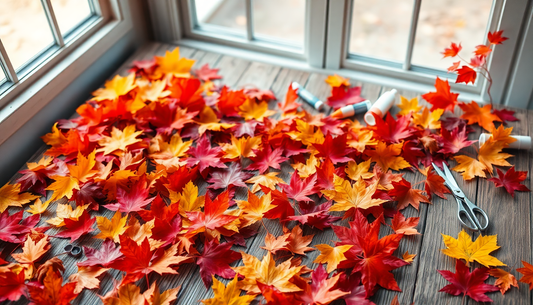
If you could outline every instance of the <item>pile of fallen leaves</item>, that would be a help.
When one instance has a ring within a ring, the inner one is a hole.
[[[481,107],[476,103],[459,103],[447,81],[436,79],[436,91],[422,95],[433,107],[420,107],[417,99],[401,99],[397,116],[376,117],[376,127],[366,127],[351,119],[337,119],[303,110],[295,91],[289,87],[286,98],[275,106],[273,92],[252,88],[234,90],[220,84],[218,71],[207,66],[191,72],[194,61],[180,56],[178,48],[162,57],[134,63],[131,74],[114,78],[94,93],[94,98],[79,107],[76,118],[59,121],[43,139],[49,147],[40,161],[28,164],[16,181],[0,188],[0,239],[19,246],[0,258],[0,301],[27,298],[36,304],[67,304],[85,289],[98,289],[101,275],[115,268],[121,275],[110,292],[101,297],[104,304],[168,304],[177,298],[179,287],[160,292],[156,281],[149,284],[149,274],[177,274],[177,269],[183,264],[197,264],[205,286],[213,289],[215,297],[202,301],[206,304],[248,304],[255,299],[267,304],[326,304],[342,298],[348,304],[373,304],[368,299],[380,288],[401,291],[391,271],[410,264],[416,255],[405,253],[401,258],[393,255],[405,236],[417,234],[418,217],[406,218],[401,211],[410,207],[418,209],[421,202],[431,203],[432,196],[444,197],[449,191],[431,166],[456,159],[455,169],[467,180],[492,175],[494,166],[508,166],[511,155],[501,151],[514,140],[509,136],[513,128],[495,127],[494,123],[515,119],[510,111],[494,111],[489,104]],[[444,235],[445,254],[457,259],[457,272],[439,271],[451,284],[441,290],[455,295],[464,294],[478,301],[491,301],[484,293],[499,289],[483,282],[491,275],[498,277],[496,284],[503,293],[512,285],[517,286],[516,279],[504,269],[477,268],[472,271],[465,265],[474,261],[488,267],[505,265],[489,253],[498,248],[495,236],[480,236],[474,243],[465,231],[457,239]],[[85,259],[78,262],[78,272],[63,280],[64,265],[59,257],[42,260],[53,244],[51,238],[69,238],[73,243],[85,235],[85,241],[104,240],[97,248],[84,248]],[[339,76],[331,76],[325,81],[333,87],[327,103],[334,108],[362,101],[359,87],[351,87],[349,81]],[[246,253],[246,240],[265,228],[263,218],[279,222],[285,233],[279,237],[267,232],[264,242],[265,256],[257,257]],[[528,173],[511,170],[490,179],[510,193],[529,190],[520,184]],[[468,139],[472,124],[477,124],[493,134],[481,147],[476,157],[461,154],[461,150],[476,142]],[[333,230],[338,239],[333,245],[321,244],[310,247],[314,235],[303,235],[303,225],[322,230]],[[300,263],[308,251],[320,251],[314,270]],[[427,178],[418,182],[407,181],[399,170],[421,171]],[[533,285],[533,267],[525,262],[523,282]],[[395,233],[380,237],[380,228],[386,225]],[[457,105],[464,111],[460,118],[452,114]],[[333,225],[341,219],[350,219],[348,225]],[[412,188],[420,182],[425,184],[425,190]],[[142,293],[139,287],[144,280],[148,289]],[[220,278],[232,280],[225,286]]]

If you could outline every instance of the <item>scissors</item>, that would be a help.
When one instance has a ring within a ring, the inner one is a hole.
[[[454,196],[458,204],[458,218],[463,225],[472,230],[482,231],[488,227],[489,221],[487,214],[480,208],[469,200],[464,193],[459,187],[455,179],[448,168],[444,163],[442,164],[445,174],[432,162],[433,167],[439,176],[441,176],[445,181],[446,186],[448,187]],[[481,217],[477,218],[479,214]],[[464,219],[467,219],[466,223]]]

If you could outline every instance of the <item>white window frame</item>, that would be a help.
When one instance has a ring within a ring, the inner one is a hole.
[[[65,40],[62,47],[56,46],[49,49],[40,55],[45,58],[37,61],[20,71],[18,77],[6,58],[5,53],[0,45],[2,65],[6,67],[8,80],[7,84],[8,88],[0,94],[0,139],[0,145],[4,142],[21,127],[32,119],[34,115],[44,107],[111,47],[129,32],[133,27],[128,0],[91,0],[95,2],[90,6],[97,11],[97,18],[79,29],[75,34],[75,38]]]

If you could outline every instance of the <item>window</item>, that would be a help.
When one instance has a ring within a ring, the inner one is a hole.
[[[96,16],[96,7],[97,1],[89,0],[22,0],[18,1],[6,0],[0,0],[0,42],[3,46],[0,50],[0,66],[3,72],[0,82],[0,97],[11,85],[16,84],[23,79],[52,56],[61,50],[68,43],[81,37],[79,34],[95,23],[100,16]]]

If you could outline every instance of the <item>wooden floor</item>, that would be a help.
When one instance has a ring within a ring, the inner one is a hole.
[[[418,229],[421,235],[405,237],[395,255],[400,256],[406,251],[417,254],[413,264],[398,269],[393,272],[403,293],[381,289],[370,299],[377,304],[389,304],[396,294],[401,304],[474,304],[473,300],[467,298],[463,303],[461,297],[455,297],[437,291],[448,284],[436,270],[454,270],[455,261],[441,253],[443,246],[441,233],[457,237],[461,227],[456,217],[457,209],[455,201],[449,196],[449,201],[434,197],[432,205],[421,204],[419,212],[410,206],[402,212],[407,216],[420,216]],[[481,179],[465,183],[461,177],[454,173],[467,196],[487,212],[490,219],[490,226],[484,234],[498,234],[498,243],[502,248],[493,254],[509,266],[517,277],[516,268],[521,267],[521,260],[532,261],[531,217],[531,193],[517,193],[514,199],[501,188],[495,188],[492,182]],[[223,83],[234,88],[253,85],[261,89],[271,89],[279,100],[283,100],[289,83],[296,80],[318,97],[325,100],[330,93],[330,87],[324,81],[327,75],[294,70],[213,53],[181,47],[181,55],[196,60],[195,69],[207,63],[212,67],[219,68]],[[199,300],[213,296],[212,290],[205,288],[200,278],[197,265],[193,263],[182,265],[177,276],[153,276],[150,281],[158,280],[161,290],[182,285],[177,304],[198,304]],[[521,284],[520,289],[513,288],[504,297],[498,292],[489,294],[496,304],[531,304],[532,296],[526,285]],[[97,294],[103,295],[113,287],[113,277],[119,275],[116,271],[103,276],[100,290],[92,291],[85,290],[72,304],[100,304]],[[132,60],[150,59],[155,55],[161,55],[175,46],[152,43],[142,48],[116,72],[125,76]],[[516,115],[521,121],[508,124],[514,127],[514,134],[528,135],[532,134],[533,111],[517,110]],[[352,84],[361,85],[363,98],[375,101],[380,93],[391,89],[377,85],[364,83],[360,80],[352,80]],[[267,252],[259,247],[264,243],[265,230],[261,230],[259,234],[247,240],[247,249],[239,248],[260,258]],[[516,156],[509,160],[518,170],[530,170],[531,153],[527,151],[509,151]],[[329,243],[336,239],[332,230],[318,231],[305,226],[303,234],[315,234],[312,244]],[[66,270],[65,277],[77,271],[75,263],[84,260],[61,256],[65,263]],[[54,245],[47,258],[59,254],[68,240],[53,239]],[[270,233],[281,235],[282,229],[278,222],[265,220]],[[404,177],[413,184],[423,180],[422,174],[405,171]],[[95,248],[102,241],[85,236],[77,243]],[[311,262],[319,255],[319,250],[308,253],[303,262],[312,268],[317,266]],[[288,182],[290,166],[284,162],[280,177]],[[420,93],[399,90],[400,94],[408,98],[416,97]],[[237,195],[246,198],[246,190],[240,190]],[[533,190],[530,177],[524,183]],[[389,233],[387,227],[382,227],[382,234]],[[37,160],[41,154],[40,150],[32,159]],[[478,129],[472,138],[477,139],[479,135]],[[311,107],[305,106],[307,111],[314,112]],[[474,147],[469,147],[470,152],[475,153]],[[48,234],[55,234],[51,229]]]

